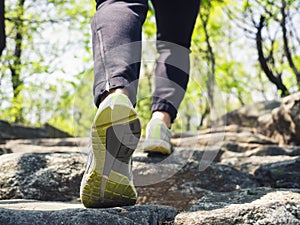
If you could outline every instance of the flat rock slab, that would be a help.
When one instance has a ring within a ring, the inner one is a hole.
[[[49,201],[39,201],[31,199],[16,199],[12,200],[0,200],[0,208],[16,210],[28,210],[49,211],[56,210],[71,209],[77,209],[84,208],[83,204],[79,202],[69,202]]]
[[[259,186],[254,177],[246,173],[241,172],[228,166],[216,164],[213,160],[218,154],[218,150],[208,150],[204,152],[177,148],[173,155],[165,159],[157,158],[148,158],[144,155],[134,156],[133,171],[135,184],[139,195],[138,204],[143,204],[166,205],[175,207],[179,210],[185,210],[190,208],[197,200],[210,191],[231,191],[241,188],[251,188]],[[84,172],[85,163],[84,163],[86,155],[79,152],[51,152],[47,153],[16,153],[0,155],[0,199],[4,200],[9,199],[33,199],[43,201],[73,201],[79,199],[79,191],[81,179]],[[202,158],[208,159],[211,158],[211,161],[206,161]]]
[[[300,189],[291,189],[287,190],[283,189],[259,188],[252,189],[247,189],[225,193],[212,193],[207,195],[202,198],[191,208],[189,212],[179,214],[175,220],[175,225],[232,225],[236,224],[251,225],[265,225],[269,224],[276,225],[293,225],[300,224]]]
[[[83,208],[82,204],[77,203],[55,202],[46,202],[27,200],[13,200],[9,201],[0,201],[0,224],[11,225],[21,224],[24,225],[40,225],[44,224],[61,225],[61,224],[68,225],[92,225],[96,224],[107,225],[136,225],[134,224],[152,225],[169,224],[173,222],[177,213],[176,209],[171,207],[150,205],[146,206],[140,206],[122,207],[103,209],[89,209]]]
[[[279,188],[300,188],[300,157],[297,157],[297,158],[289,160],[273,163],[267,164],[262,166],[255,171],[255,175],[259,182],[266,186],[274,187]]]

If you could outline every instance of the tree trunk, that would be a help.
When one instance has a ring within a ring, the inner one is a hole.
[[[19,123],[25,122],[24,121],[24,119],[22,111],[22,102],[19,101],[19,95],[22,89],[23,82],[21,78],[21,71],[22,63],[21,59],[22,53],[22,49],[24,30],[23,26],[24,24],[24,8],[25,0],[18,0],[18,4],[17,6],[19,10],[17,11],[19,12],[18,17],[15,22],[15,26],[16,34],[14,38],[15,42],[15,46],[14,50],[13,59],[9,66],[10,68],[12,80],[13,92],[13,102],[16,113],[14,122]]]
[[[288,61],[290,67],[296,77],[297,83],[299,89],[300,91],[300,70],[298,70],[293,60],[292,54],[289,47],[288,34],[287,35],[286,20],[287,16],[285,10],[286,12],[286,1],[284,0],[282,0],[281,12],[282,18],[281,23],[281,27],[283,35],[284,49],[284,51]]]
[[[197,128],[199,131],[204,124],[204,121],[207,116],[207,114],[208,116],[210,112],[210,108],[209,105],[207,105],[204,112],[202,113],[200,122]]]
[[[4,49],[5,49],[6,43],[5,25],[5,5],[4,1],[6,0],[1,0],[0,3],[0,56],[1,56]]]
[[[186,113],[186,118],[187,122],[186,127],[186,131],[190,131],[191,129],[191,117],[192,119],[191,115],[187,114]]]
[[[12,63],[10,65],[11,74],[12,78],[13,90],[14,98],[18,97],[18,96],[20,92],[20,86],[22,85],[22,81],[20,78],[20,74],[22,62],[21,61],[22,52],[23,34],[23,26],[24,6],[25,0],[19,0],[18,3],[19,13],[18,17],[15,22],[16,35],[15,36],[15,45],[13,59]]]
[[[262,30],[264,26],[265,18],[266,17],[261,16],[259,24],[257,28],[256,38],[256,42],[258,54],[258,59],[260,63],[262,69],[270,81],[274,84],[275,84],[278,90],[281,90],[281,96],[285,96],[288,95],[288,91],[286,87],[283,83],[281,79],[281,77],[276,77],[273,73],[269,67],[267,63],[267,59],[265,57],[263,52],[262,39]]]
[[[207,88],[208,90],[208,97],[210,106],[213,110],[214,106],[214,96],[215,76],[215,65],[216,63],[215,56],[212,45],[211,46],[210,36],[207,27],[209,20],[210,10],[207,15],[203,15],[201,11],[200,12],[200,19],[202,23],[205,37],[205,41],[207,46],[207,57],[208,61],[210,64],[210,70],[208,74]]]

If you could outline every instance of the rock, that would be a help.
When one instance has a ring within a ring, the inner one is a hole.
[[[215,124],[219,126],[234,125],[249,127],[253,128],[257,132],[269,137],[281,145],[287,144],[290,145],[300,145],[300,92],[297,92],[280,100],[276,100],[268,102],[258,102],[248,105],[242,107],[234,111],[228,113],[217,120]]]
[[[252,174],[259,168],[264,165],[268,164],[296,159],[300,153],[300,148],[298,147],[289,146],[267,145],[259,145],[255,147],[251,145],[247,147],[247,145],[242,146],[235,144],[225,144],[222,148],[223,153],[220,158],[220,163],[226,165],[233,167],[241,171]],[[252,150],[250,146],[254,147]]]
[[[214,122],[220,126],[229,125],[230,125],[234,124],[240,126],[251,127],[255,128],[259,126],[261,121],[265,121],[271,118],[271,114],[272,110],[279,107],[282,101],[278,100],[273,100],[275,101],[271,101],[257,102],[247,105],[226,114]]]
[[[0,145],[6,144],[6,140],[1,138],[1,135],[0,137]],[[0,122],[1,122],[1,121],[0,120]]]
[[[43,127],[45,131],[46,131],[49,138],[64,138],[71,137],[71,135],[66,132],[63,131],[58,129],[55,127],[47,123],[43,126]]]
[[[300,145],[300,91],[294,94],[286,97],[282,99],[282,102],[280,106],[272,111],[272,117],[266,124],[263,129],[263,133],[275,140],[281,144],[289,144]]]
[[[14,153],[10,154],[7,154],[0,156],[0,178],[1,176],[0,185],[0,199],[14,199],[18,198],[27,199],[48,200],[52,201],[56,200],[61,201],[66,201],[78,198],[79,194],[80,181],[84,171],[84,165],[82,155],[79,153],[27,153],[23,154]]]
[[[41,201],[29,199],[14,199],[10,200],[0,200],[0,209],[20,210],[24,210],[28,211],[32,210],[51,211],[61,210],[66,209],[84,209],[85,207],[80,202],[76,201],[60,202],[62,201]]]
[[[0,121],[0,140],[2,140],[14,138],[15,134],[12,127],[11,126],[8,122],[1,120]]]
[[[138,203],[141,204],[156,204],[169,205],[175,207],[179,210],[185,210],[192,205],[194,201],[212,191],[226,192],[242,188],[256,187],[260,185],[256,181],[253,176],[247,174],[225,165],[220,165],[212,161],[205,161],[202,157],[196,150],[191,157],[184,156],[189,151],[186,149],[176,149],[173,160],[169,159],[164,161],[155,163],[146,158],[134,158],[134,168],[133,172],[134,176],[134,183],[136,184],[139,195]],[[198,155],[202,158],[197,158]]]
[[[190,131],[181,133],[177,133],[173,132],[172,134],[172,138],[182,138],[193,137],[201,135],[210,134],[215,133],[213,134],[220,133],[225,133],[223,132],[230,133],[236,133],[249,132],[253,132],[256,130],[252,128],[235,125],[236,124],[224,125],[222,124],[221,126],[219,125],[201,130],[199,131]]]
[[[297,158],[290,160],[279,162],[272,163],[264,165],[257,169],[254,174],[258,181],[265,186],[267,186],[279,188],[300,188],[300,157],[297,157]]]
[[[57,138],[53,139],[49,138],[44,138],[46,139],[23,139],[11,140],[7,140],[5,145],[1,145],[6,149],[10,149],[11,152],[18,153],[39,153],[62,152],[85,152],[89,142],[88,138]]]
[[[300,146],[294,146],[299,138],[298,127],[300,123],[299,114],[299,100],[296,94],[285,98],[281,102],[258,103],[245,107],[231,114],[230,121],[234,124],[227,126],[217,126],[197,132],[190,132],[182,134],[173,134],[172,141],[176,150],[168,157],[157,156],[149,157],[142,151],[140,143],[133,156],[133,167],[134,181],[139,195],[137,206],[106,209],[84,209],[79,200],[79,187],[84,170],[89,138],[26,139],[9,140],[16,137],[14,126],[0,120],[0,185],[0,199],[22,199],[20,200],[0,200],[0,224],[166,224],[174,224],[174,218],[177,212],[173,207],[183,212],[176,216],[175,224],[227,224],[247,224],[251,225],[268,224],[300,224]],[[50,202],[40,202],[35,200],[52,201]]]
[[[222,159],[220,163],[226,165],[230,166],[240,171],[254,175],[255,171],[264,165],[281,162],[295,159],[298,157],[283,156],[285,155],[275,156],[249,156],[251,157],[239,156],[237,158],[236,154],[229,158],[229,154],[224,154],[224,158]]]
[[[207,195],[202,198],[187,212],[178,214],[175,219],[175,225],[212,225],[216,224],[221,225],[232,225],[237,224],[254,225],[252,224],[293,225],[300,224],[300,189],[294,189],[290,190],[280,189],[257,188],[253,189],[247,189],[235,191],[227,193],[212,193]]]
[[[194,201],[211,191],[231,191],[240,188],[255,187],[259,185],[252,176],[224,165],[219,165],[211,161],[206,161],[202,158],[209,159],[211,152],[194,154],[187,149],[178,149],[173,155],[161,163],[161,158],[157,159],[144,156],[134,156],[133,178],[139,194],[139,204],[156,204],[169,205],[181,209],[185,209],[195,202]],[[17,199],[15,198],[57,201],[67,201],[79,198],[79,188],[85,165],[85,155],[80,153],[64,152],[57,152],[55,153],[13,153],[0,156],[0,174],[1,178],[0,183],[1,188],[0,193],[0,199]],[[218,153],[212,151],[213,156]]]
[[[106,209],[84,209],[81,204],[53,202],[43,202],[22,200],[24,201],[4,201],[0,201],[0,224],[11,225],[19,224],[26,225],[38,225],[45,224],[59,225],[63,224],[68,225],[91,225],[95,224],[108,225],[114,224],[131,225],[152,225],[169,224],[174,221],[174,219],[177,213],[176,209],[164,206],[142,206],[122,207]],[[17,207],[18,203],[20,208]]]
[[[286,156],[299,156],[300,154],[300,146],[284,146],[272,145],[268,145],[266,146],[258,146],[258,147],[251,150],[252,151],[247,151],[247,156],[281,156],[279,155]]]
[[[175,146],[185,147],[195,149],[199,148],[203,148],[204,146],[213,147],[213,146],[220,147],[225,143],[229,143],[241,145],[247,144],[248,145],[254,145],[252,146],[256,147],[259,145],[273,145],[278,143],[275,141],[261,134],[256,133],[247,131],[239,133],[231,132],[226,132],[224,129],[224,132],[213,133],[203,134],[197,134],[199,135],[193,137],[179,138],[172,139],[172,144]]]
[[[48,124],[45,124],[43,128],[39,128],[31,127],[26,126],[17,124],[9,124],[8,122],[0,120],[0,139],[26,139],[47,138],[60,138],[71,137],[71,135],[56,128]]]
[[[12,150],[4,147],[0,147],[0,155],[12,153]]]

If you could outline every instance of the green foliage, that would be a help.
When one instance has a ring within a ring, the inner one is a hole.
[[[92,67],[92,53],[90,31],[90,22],[95,11],[95,1],[71,0],[67,1],[57,0],[44,0],[38,1],[26,0],[23,8],[18,5],[18,0],[6,0],[6,16],[7,47],[0,59],[0,118],[12,122],[17,121],[27,124],[40,126],[47,122],[76,136],[87,136],[95,111],[93,104],[92,87],[93,72]],[[264,74],[257,59],[257,52],[255,42],[255,34],[260,16],[266,17],[263,32],[263,50],[267,58],[269,67],[277,74],[281,76],[283,82],[291,92],[299,90],[292,70],[286,59],[280,26],[282,19],[280,8],[281,2],[256,0],[235,1],[229,0],[203,0],[192,38],[191,73],[187,93],[180,107],[177,121],[173,126],[173,130],[179,132],[198,129],[205,125],[209,125],[209,120],[213,119],[211,106],[208,97],[210,92],[208,83],[214,80],[215,108],[220,109],[216,115],[232,110],[256,100],[277,98],[276,90]],[[154,65],[150,67],[145,62],[142,66],[142,72],[136,106],[142,121],[144,135],[146,125],[151,115],[151,95],[153,88]],[[299,14],[299,3],[295,0],[287,0],[287,9],[290,14],[287,28],[290,47],[296,68],[300,69],[299,40],[299,34],[293,23],[292,17]],[[143,38],[147,40],[154,40],[156,32],[155,18],[153,8],[151,4],[143,30]],[[21,58],[16,53],[16,47],[18,43],[21,48]],[[22,34],[22,38],[16,39],[18,32]],[[13,76],[14,72],[20,76]]]
[[[144,34],[146,39],[149,40],[149,39],[153,39],[153,37],[155,37],[156,30],[155,17],[154,13],[154,9],[151,3],[149,1],[149,9],[148,11],[146,20],[143,27],[143,34]]]
[[[146,126],[151,117],[151,103],[153,88],[153,68],[152,70],[148,63],[142,63],[143,71],[144,72],[141,77],[139,81],[139,86],[137,98],[136,110],[138,111],[140,118],[142,126],[142,135],[145,135],[145,132]]]
[[[89,24],[95,10],[95,3],[80,0],[64,1],[40,1],[26,0],[23,8],[12,0],[8,0],[6,11],[6,16],[7,46],[0,60],[1,67],[0,86],[0,107],[1,109],[0,118],[12,122],[20,122],[27,124],[39,126],[46,122],[73,134],[72,115],[72,109],[74,91],[78,82],[75,76],[78,71],[74,73],[72,62],[81,58],[82,63],[81,70],[84,71],[91,66],[92,57],[90,45],[90,31]],[[20,58],[15,54],[17,44],[21,44],[21,56]],[[17,32],[21,32],[22,39],[16,41]],[[71,53],[70,63],[65,58]],[[18,83],[16,79],[20,79],[20,84],[17,86],[10,85]],[[21,29],[17,30],[15,24],[20,24]],[[13,72],[19,74],[19,77],[12,76]],[[17,96],[11,95],[12,92],[21,94]],[[64,59],[64,65],[59,61]],[[15,64],[19,60],[21,64]],[[73,49],[78,49],[77,52]]]
[[[73,97],[74,103],[71,108],[72,112],[73,124],[72,122],[73,128],[73,135],[77,137],[89,137],[90,128],[96,112],[96,108],[93,101],[94,99],[92,94],[93,80],[93,69],[89,69],[83,73],[78,75],[77,77],[80,82],[76,87]]]

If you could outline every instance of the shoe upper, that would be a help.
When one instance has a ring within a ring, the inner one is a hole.
[[[171,132],[170,130],[163,121],[157,118],[152,118],[148,124],[146,128],[146,137],[143,146],[145,152],[156,152],[164,154],[171,154],[171,145],[170,141],[171,137]]]

